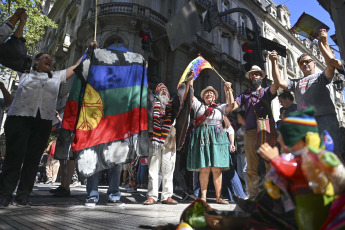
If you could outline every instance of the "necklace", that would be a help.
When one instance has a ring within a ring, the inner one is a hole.
[[[261,97],[261,90],[262,92],[261,88],[258,93],[258,98],[256,98],[255,102],[252,95],[252,90],[250,93],[250,97],[252,101],[252,103],[254,103],[258,102],[258,101]]]

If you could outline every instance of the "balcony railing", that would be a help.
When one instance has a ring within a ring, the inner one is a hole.
[[[243,36],[246,37],[247,36],[246,31],[246,27],[244,26],[238,26],[238,34]]]
[[[163,28],[165,28],[168,21],[167,19],[157,12],[147,7],[141,5],[130,3],[123,3],[116,2],[112,3],[98,4],[99,9],[98,16],[105,15],[125,15],[133,17],[137,17],[142,19],[144,18],[148,19],[157,24]],[[93,7],[83,18],[82,20],[86,20],[94,17],[95,15],[95,10]]]
[[[196,37],[197,39],[197,44],[211,51],[212,51],[212,49],[213,43],[210,42],[197,35]]]
[[[230,15],[224,15],[226,16],[222,16],[221,19],[223,21],[232,27],[233,27],[234,30],[238,29],[237,28],[237,22],[230,17]]]

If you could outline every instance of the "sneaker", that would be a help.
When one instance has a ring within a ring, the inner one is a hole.
[[[107,205],[121,207],[125,207],[125,203],[124,203],[119,200],[108,200]]]
[[[95,207],[97,202],[96,199],[92,198],[88,198],[90,199],[86,199],[85,204],[86,207]]]
[[[81,186],[81,183],[78,181],[76,181],[71,184],[72,187],[76,187]]]
[[[20,207],[30,207],[31,205],[30,200],[29,202],[29,198],[25,198],[21,199],[15,199],[12,204],[15,206]]]
[[[53,194],[53,197],[70,197],[70,194],[71,196],[70,190],[66,190],[63,186],[62,189]]]
[[[0,208],[8,208],[10,203],[11,203],[11,200],[7,198],[1,198],[0,201]]]
[[[53,184],[52,179],[48,179],[45,183],[46,184]]]

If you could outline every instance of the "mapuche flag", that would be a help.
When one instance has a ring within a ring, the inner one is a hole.
[[[145,64],[145,60],[140,54],[115,50],[95,48],[91,50],[87,56],[75,70],[78,77],[75,77],[65,109],[63,120],[57,143],[57,149],[56,158],[66,159],[71,139],[72,133],[75,132],[75,136],[72,145],[73,153],[79,173],[84,176],[89,176],[99,171],[110,168],[117,164],[125,162],[129,149],[128,143],[130,138],[139,136],[139,151],[144,155],[148,154],[148,141],[142,140],[148,137],[147,110],[147,80]]]

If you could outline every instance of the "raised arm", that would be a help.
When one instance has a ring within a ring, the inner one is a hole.
[[[183,102],[185,101],[189,92],[190,85],[191,86],[193,87],[194,78],[195,74],[193,70],[191,70],[187,75],[187,80],[185,93],[183,98]]]
[[[226,113],[231,113],[239,108],[239,104],[234,100],[233,91],[231,87],[231,83],[230,82],[226,82],[228,83],[225,83],[224,88],[226,100],[227,106],[225,110]],[[229,83],[230,85],[226,84]]]
[[[226,113],[230,113],[234,110],[236,109],[233,109],[234,105],[234,99],[233,94],[232,90],[233,91],[231,87],[233,85],[229,82],[225,82],[224,84],[224,88],[226,100],[226,104],[227,104],[225,111]]]
[[[319,32],[318,43],[320,50],[322,54],[325,59],[326,63],[326,67],[324,71],[325,74],[328,79],[332,79],[334,75],[335,67],[335,66],[331,64],[335,62],[333,61],[331,61],[335,59],[335,57],[331,49],[330,48],[328,41],[328,37],[327,32],[325,29],[320,29]]]
[[[23,35],[24,26],[25,26],[27,19],[28,15],[27,17],[26,11],[22,12],[19,16],[20,22],[15,32],[14,31],[14,36],[18,38],[21,38]]]
[[[285,90],[288,88],[288,84],[285,80],[281,78],[278,63],[278,55],[276,51],[274,49],[269,55],[269,59],[271,60],[272,66],[272,75],[274,82],[272,86],[271,85],[270,90],[272,94],[276,94],[279,87],[280,87]]]
[[[6,41],[12,32],[16,24],[20,19],[20,15],[26,11],[24,8],[18,8],[15,13],[10,17],[8,21],[3,24],[0,28],[0,44],[1,44]]]
[[[67,80],[72,77],[75,73],[74,74],[74,69],[79,65],[82,59],[82,57],[80,57],[76,63],[72,66],[70,66],[70,67],[66,69],[66,80]],[[98,44],[96,40],[93,40],[90,45],[93,46],[95,45],[98,46]]]

